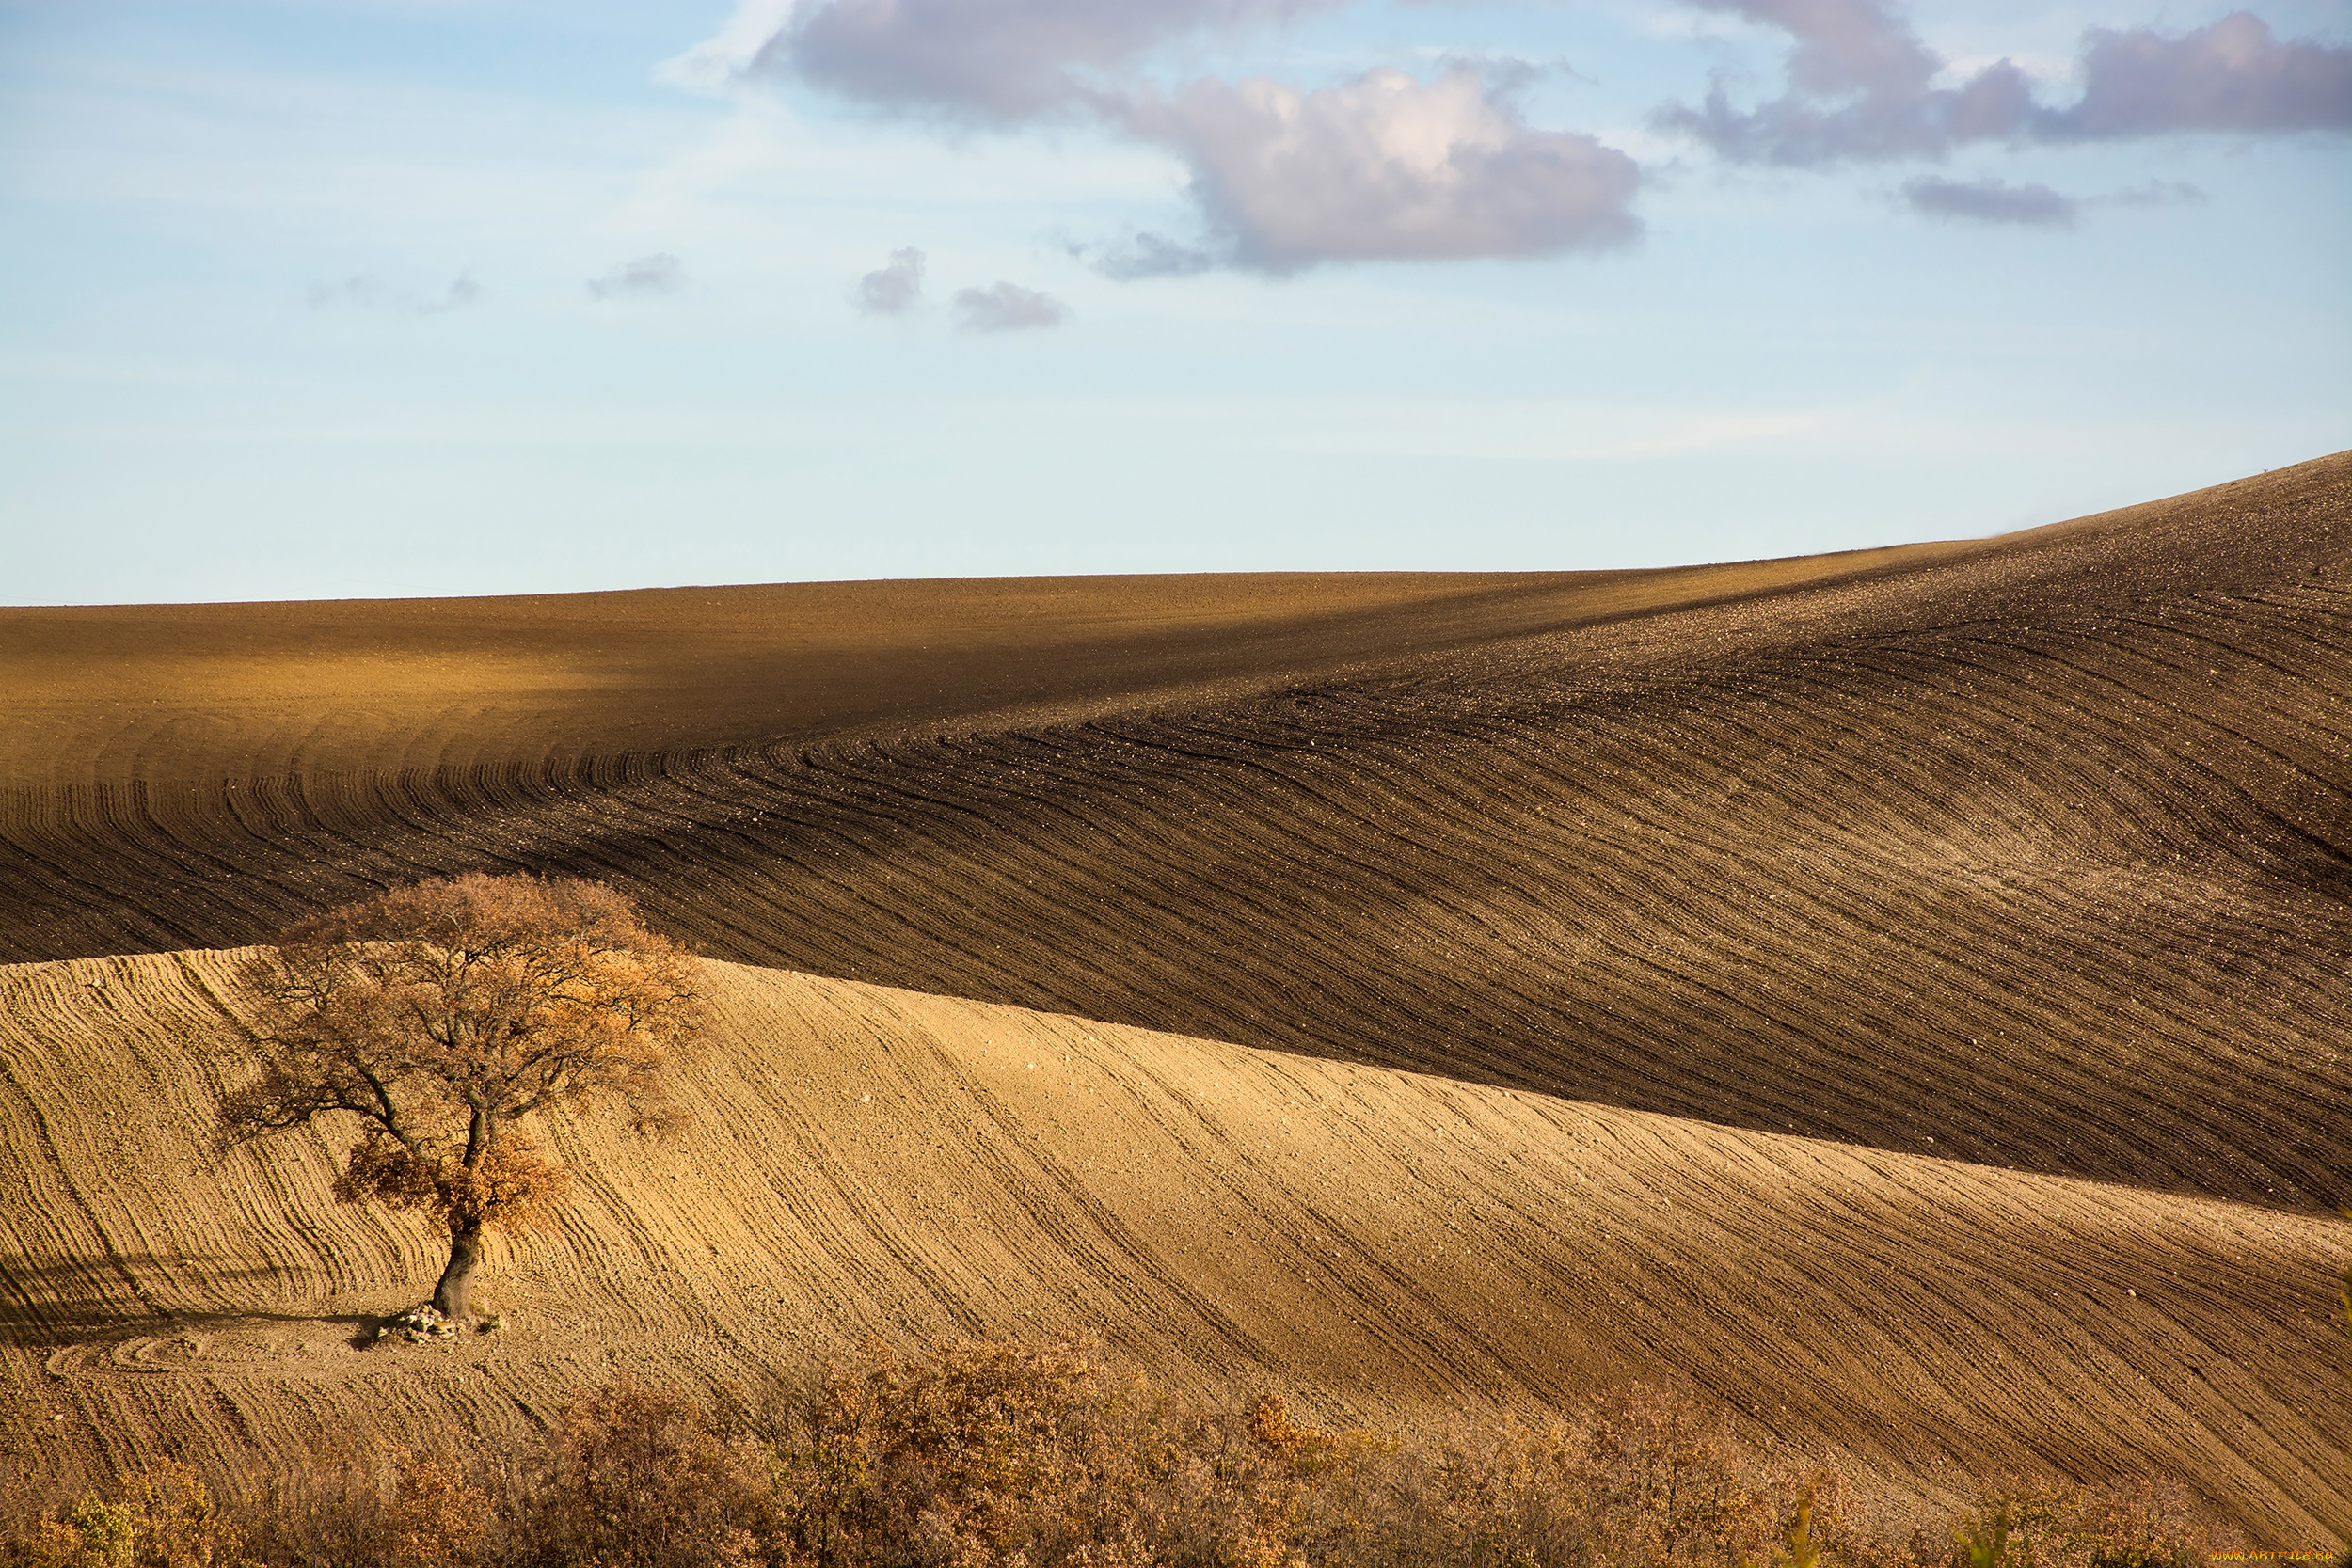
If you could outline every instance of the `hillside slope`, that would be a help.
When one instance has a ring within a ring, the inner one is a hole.
[[[393,725],[373,766],[212,774],[228,742],[170,739],[246,722],[236,689],[114,721],[100,695],[13,699],[28,734],[85,736],[46,784],[0,796],[0,954],[35,958],[259,941],[292,916],[423,872],[519,868],[602,877],[631,890],[653,921],[721,956],[1783,1132],[2323,1213],[2352,1192],[2352,453],[2172,500],[1977,545],[1688,574],[1477,585],[1470,596],[1359,585],[1395,602],[1289,622],[1205,593],[1183,636],[1104,673],[1075,658],[1052,616],[993,635],[1052,699],[978,713],[999,662],[946,663],[839,734],[818,711],[841,660],[773,658],[729,690],[726,722],[675,720],[668,747],[596,749],[554,721],[452,707],[429,745]],[[356,612],[393,687],[432,673]],[[22,612],[11,657],[68,645],[42,612]],[[766,713],[783,740],[743,741]]]
[[[681,1143],[645,1146],[594,1121],[557,1125],[553,1141],[580,1178],[558,1231],[495,1252],[482,1290],[517,1326],[451,1348],[353,1349],[372,1317],[415,1300],[438,1267],[424,1221],[330,1203],[330,1141],[303,1135],[215,1160],[204,1148],[213,1105],[238,1039],[232,952],[0,967],[0,1426],[11,1465],[52,1480],[126,1466],[168,1449],[206,1464],[290,1460],[374,1436],[524,1433],[616,1365],[755,1401],[797,1389],[864,1339],[1089,1332],[1177,1384],[1284,1387],[1325,1410],[1408,1424],[1462,1403],[1557,1402],[1623,1379],[1684,1379],[1788,1440],[1829,1443],[1931,1494],[2011,1465],[2088,1477],[2151,1467],[2185,1476],[2272,1544],[2297,1547],[2352,1528],[2352,1408],[2328,1313],[2342,1227],[2255,1208],[1841,1147],[810,976],[713,965],[715,1028],[682,1069],[682,1101],[696,1118]]]
[[[1570,622],[1645,613],[1965,552],[1977,546],[1934,544],[1785,561],[1659,570],[1572,573],[1283,573],[806,583],[472,598],[0,609],[0,788],[171,784],[302,773],[475,768],[945,726],[987,726],[1265,686],[1363,659],[1469,644]]]

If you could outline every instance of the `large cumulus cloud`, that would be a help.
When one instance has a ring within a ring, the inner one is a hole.
[[[1633,160],[1585,135],[1528,126],[1495,78],[1456,67],[1427,80],[1387,70],[1315,89],[1271,80],[1198,81],[1166,91],[1139,87],[1131,69],[1145,52],[1176,39],[1276,20],[1345,0],[818,0],[794,8],[771,0],[748,0],[725,32],[673,65],[672,77],[706,85],[787,74],[875,106],[972,122],[1008,124],[1074,112],[1168,148],[1186,164],[1206,234],[1199,244],[1147,233],[1093,252],[1096,267],[1116,278],[1164,276],[1227,264],[1280,274],[1334,261],[1527,256],[1624,244],[1640,231],[1630,208],[1640,182]]]
[[[1263,271],[1286,272],[1329,261],[1527,256],[1622,245],[1640,230],[1631,210],[1640,174],[1632,159],[1586,135],[1532,129],[1470,69],[1456,67],[1425,83],[1398,71],[1374,71],[1349,82],[1312,91],[1274,81],[1197,82],[1168,97],[1140,100],[1123,111],[1131,127],[1175,149],[1192,168],[1194,196],[1235,262]]]
[[[1118,245],[1075,246],[1113,277],[1165,276],[1228,264],[1281,274],[1330,261],[1547,255],[1623,245],[1638,235],[1639,170],[1630,158],[1589,135],[1526,124],[1503,77],[1454,67],[1425,78],[1383,69],[1318,88],[1263,78],[1145,87],[1152,50],[1199,35],[1227,33],[1350,2],[1346,0],[742,0],[736,17],[710,41],[671,64],[672,78],[707,85],[789,76],[884,110],[1000,126],[1078,114],[1168,148],[1188,166],[1201,233],[1185,241],[1141,233]],[[1818,167],[1856,161],[1936,161],[1969,144],[2074,142],[2195,132],[2258,134],[2352,131],[2352,49],[2278,37],[2253,14],[2239,11],[2192,32],[2094,28],[2081,41],[2081,91],[2071,103],[2045,103],[2026,72],[2005,58],[1961,75],[1884,0],[1686,0],[1779,30],[1790,40],[1781,88],[1745,106],[1720,81],[1700,104],[1667,104],[1656,119],[1737,163]],[[2065,223],[2074,210],[2010,187],[1929,182],[1906,197],[1917,211],[2001,222]]]
[[[1750,108],[1739,108],[1720,83],[1699,106],[1671,105],[1658,117],[1665,127],[1697,136],[1727,160],[1792,166],[1944,155],[1962,144],[1995,140],[2057,142],[2198,132],[2273,133],[2352,130],[2352,49],[2276,38],[2261,19],[2240,11],[2189,33],[2170,37],[2152,29],[2094,29],[2082,40],[2082,95],[2072,105],[2044,106],[2023,71],[2005,59],[1939,86],[1947,65],[1880,0],[1692,0],[1705,8],[1734,13],[1779,28],[1792,37],[1782,94]]]
[[[2150,30],[2094,30],[2086,36],[2083,52],[2084,92],[2078,103],[2047,118],[2040,129],[2050,136],[2117,137],[2194,131],[2268,133],[2352,130],[2352,48],[2329,47],[2309,40],[2279,40],[2261,19],[2240,11],[2187,35],[2169,39]]]
[[[1136,55],[1171,40],[1209,31],[1229,30],[1332,3],[1336,0],[825,0],[779,16],[772,34],[740,64],[746,75],[789,71],[825,87],[867,102],[984,120],[1013,120],[1093,99]]]

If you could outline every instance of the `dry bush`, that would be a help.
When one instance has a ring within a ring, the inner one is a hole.
[[[330,1454],[297,1471],[268,1476],[243,1487],[234,1506],[247,1521],[252,1554],[264,1563],[314,1568],[491,1568],[508,1559],[505,1506],[514,1492],[511,1478],[491,1466],[487,1450],[467,1457],[450,1449],[421,1454],[398,1445],[380,1443],[356,1453]]]
[[[1150,1563],[1177,1568],[1289,1568],[1318,1563],[1734,1568],[1772,1561],[1804,1500],[1806,1547],[1816,1557],[1854,1544],[1844,1486],[1834,1475],[1776,1469],[1739,1441],[1727,1423],[1687,1396],[1640,1389],[1597,1403],[1575,1421],[1536,1430],[1507,1419],[1461,1428],[1434,1446],[1303,1424],[1278,1395],[1229,1406],[1186,1405],[1141,1383],[1112,1379],[1089,1346],[961,1345],[909,1362],[881,1352],[863,1369],[830,1380],[778,1472],[788,1535],[797,1560],[855,1568],[1021,1568]]]
[[[2181,1487],[2151,1481],[2097,1489],[2010,1479],[1990,1485],[1961,1519],[1896,1544],[1860,1526],[1872,1495],[1835,1468],[1743,1437],[1725,1414],[1685,1392],[1634,1387],[1547,1424],[1470,1418],[1425,1442],[1311,1425],[1274,1394],[1219,1403],[1187,1401],[1108,1370],[1095,1345],[952,1344],[912,1358],[877,1349],[861,1367],[835,1372],[773,1443],[723,1432],[692,1400],[623,1377],[579,1399],[536,1455],[416,1453],[390,1448],[250,1488],[233,1525],[185,1466],[164,1466],[111,1503],[89,1496],[0,1546],[5,1568],[2200,1568],[2235,1539],[2203,1520]]]
[[[1376,1533],[1391,1513],[1390,1467],[1401,1449],[1394,1437],[1356,1430],[1327,1431],[1298,1423],[1279,1395],[1261,1394],[1237,1422],[1232,1415],[1200,1423],[1199,1430],[1216,1443],[1215,1488],[1196,1495],[1213,1505],[1192,1521],[1191,1552],[1173,1560],[1259,1568],[1328,1560],[1334,1551],[1345,1555]]]
[[[1186,1407],[1141,1381],[1111,1378],[1092,1345],[1062,1342],[1042,1345],[954,1344],[910,1361],[878,1350],[864,1369],[831,1377],[785,1449],[778,1478],[789,1544],[799,1561],[879,1568],[1122,1568],[1151,1563],[1287,1566],[1306,1542],[1347,1532],[1364,1458],[1382,1445],[1359,1434],[1333,1434],[1297,1424],[1281,1400],[1265,1395],[1246,1407],[1212,1410]]]
[[[2223,1534],[2199,1519],[2185,1491],[2153,1481],[2101,1491],[2013,1483],[1993,1490],[1961,1530],[2000,1529],[2000,1551],[1973,1562],[1950,1534],[1898,1545],[1863,1528],[1867,1497],[1836,1468],[1743,1438],[1724,1412],[1686,1392],[1636,1387],[1596,1402],[1569,1419],[1536,1429],[1507,1418],[1459,1425],[1444,1439],[1421,1443],[1304,1424],[1277,1395],[1218,1406],[1182,1402],[1139,1381],[1112,1377],[1092,1345],[953,1345],[910,1360],[878,1350],[863,1368],[833,1376],[777,1455],[773,1561],[837,1568],[2161,1568],[2207,1562]]]
[[[8,1568],[253,1568],[253,1560],[244,1554],[245,1533],[223,1511],[192,1467],[168,1459],[130,1481],[120,1502],[107,1502],[88,1493],[69,1509],[48,1511],[30,1533],[0,1546]]]
[[[1684,1391],[1636,1386],[1597,1400],[1573,1419],[1533,1428],[1510,1417],[1456,1425],[1446,1437],[1404,1452],[1393,1479],[1393,1511],[1355,1560],[1488,1568],[1617,1568],[1622,1565],[1744,1568],[1776,1562],[1798,1568],[1832,1561],[1873,1568],[1888,1556],[1857,1527],[1853,1488],[1836,1468],[1816,1463],[1800,1466],[1739,1437],[1728,1418]]]
[[[548,1465],[522,1513],[526,1542],[520,1556],[548,1564],[595,1563],[599,1568],[730,1568],[760,1561],[758,1536],[771,1489],[757,1452],[721,1434],[699,1404],[674,1391],[649,1387],[625,1372],[609,1385],[576,1401],[550,1442]]]
[[[2041,1480],[2006,1479],[1984,1487],[1972,1513],[1955,1528],[1953,1547],[1943,1555],[1945,1568],[2187,1568],[2210,1562],[2217,1550],[2244,1547],[2238,1535],[2205,1519],[2181,1485],[2146,1478],[2096,1489]]]
[[[778,1477],[793,1549],[818,1562],[976,1564],[1031,1560],[1030,1548],[1080,1532],[1094,1490],[1120,1466],[1101,1417],[1108,1404],[1103,1369],[1083,1346],[1060,1343],[1038,1346],[957,1344],[910,1363],[877,1348],[865,1370],[830,1376],[803,1424],[803,1440],[787,1447]]]
[[[396,1484],[381,1518],[377,1536],[388,1558],[421,1568],[473,1568],[483,1561],[491,1526],[490,1498],[454,1461],[418,1457],[403,1452],[398,1458]]]
[[[1658,1563],[1735,1567],[1765,1554],[1778,1528],[1776,1499],[1767,1497],[1759,1458],[1735,1436],[1727,1420],[1687,1395],[1638,1387],[1597,1405],[1580,1428],[1575,1481],[1592,1546],[1587,1560],[1597,1564]]]

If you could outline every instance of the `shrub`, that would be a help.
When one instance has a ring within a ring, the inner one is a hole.
[[[1086,1346],[1054,1343],[1031,1346],[968,1344],[947,1346],[910,1363],[878,1348],[862,1370],[831,1375],[803,1420],[801,1440],[786,1449],[777,1478],[792,1547],[821,1562],[944,1562],[963,1565],[1031,1560],[1030,1553],[1085,1535],[1104,1484],[1137,1457],[1117,1451],[1103,1369]]]
[[[1793,1468],[1740,1437],[1726,1418],[1681,1391],[1635,1387],[1597,1401],[1575,1419],[1535,1428],[1512,1419],[1458,1425],[1441,1441],[1406,1456],[1393,1483],[1395,1507],[1374,1540],[1383,1562],[1537,1568],[1675,1564],[1733,1568],[1780,1561],[1788,1568],[1817,1568],[1823,1560],[1867,1561],[1867,1543],[1851,1520],[1848,1483],[1831,1467]]]
[[[725,1568],[759,1560],[755,1533],[767,1487],[756,1458],[722,1437],[699,1404],[675,1392],[647,1386],[624,1372],[614,1382],[576,1401],[551,1442],[548,1465],[526,1513],[530,1555],[548,1564],[593,1563],[601,1568]]]
[[[271,1481],[242,1501],[241,1532],[185,1465],[160,1466],[110,1502],[94,1495],[44,1513],[0,1550],[7,1568],[2199,1568],[2227,1541],[2178,1486],[2148,1480],[2097,1489],[2014,1478],[1992,1483],[1958,1519],[1899,1544],[1857,1523],[1871,1495],[1835,1468],[1742,1435],[1728,1416],[1685,1392],[1634,1387],[1538,1425],[1506,1417],[1469,1419],[1422,1440],[1317,1425],[1271,1391],[1223,1402],[1190,1402],[1108,1370],[1096,1345],[950,1344],[910,1358],[877,1349],[861,1366],[839,1371],[766,1443],[723,1430],[691,1398],[624,1376],[578,1399],[535,1453],[416,1454],[395,1448]]]
[[[501,1504],[509,1490],[505,1478],[488,1470],[479,1455],[469,1462],[451,1450],[421,1455],[398,1445],[379,1444],[358,1454],[326,1457],[299,1471],[264,1478],[245,1498],[253,1553],[265,1563],[301,1564],[305,1568],[491,1568],[508,1556],[501,1528]]]
[[[823,1564],[1109,1568],[1147,1562],[1284,1566],[1321,1542],[1360,1535],[1367,1459],[1393,1446],[1363,1433],[1330,1433],[1296,1421],[1285,1401],[1269,1394],[1232,1408],[1190,1408],[1141,1381],[1111,1378],[1092,1345],[1064,1341],[1041,1345],[959,1344],[908,1361],[878,1350],[863,1369],[831,1377],[782,1452],[777,1482],[790,1547],[800,1560]]]
[[[1955,1528],[1957,1549],[1947,1555],[1948,1568],[2186,1568],[2211,1561],[2215,1551],[2236,1537],[2203,1519],[2184,1488],[2148,1477],[2102,1488],[2010,1478],[1985,1487],[1971,1513]]]
[[[110,1503],[87,1493],[68,1511],[50,1511],[37,1525],[31,1537],[8,1543],[5,1560],[13,1568],[248,1568],[252,1561],[243,1554],[244,1532],[224,1514],[193,1467],[167,1459],[132,1481],[121,1502]]]

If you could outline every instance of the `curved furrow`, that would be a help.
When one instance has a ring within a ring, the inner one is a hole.
[[[14,794],[0,809],[0,934],[24,954],[244,939],[367,886],[442,870],[520,867],[607,877],[707,951],[1784,1131],[2313,1209],[2343,1196],[2344,958],[2352,949],[2346,594],[2321,578],[2352,539],[2340,460],[2256,484],[1784,594],[1476,639],[1342,671],[1030,725],[969,722],[757,744],[538,753],[452,767]]]

